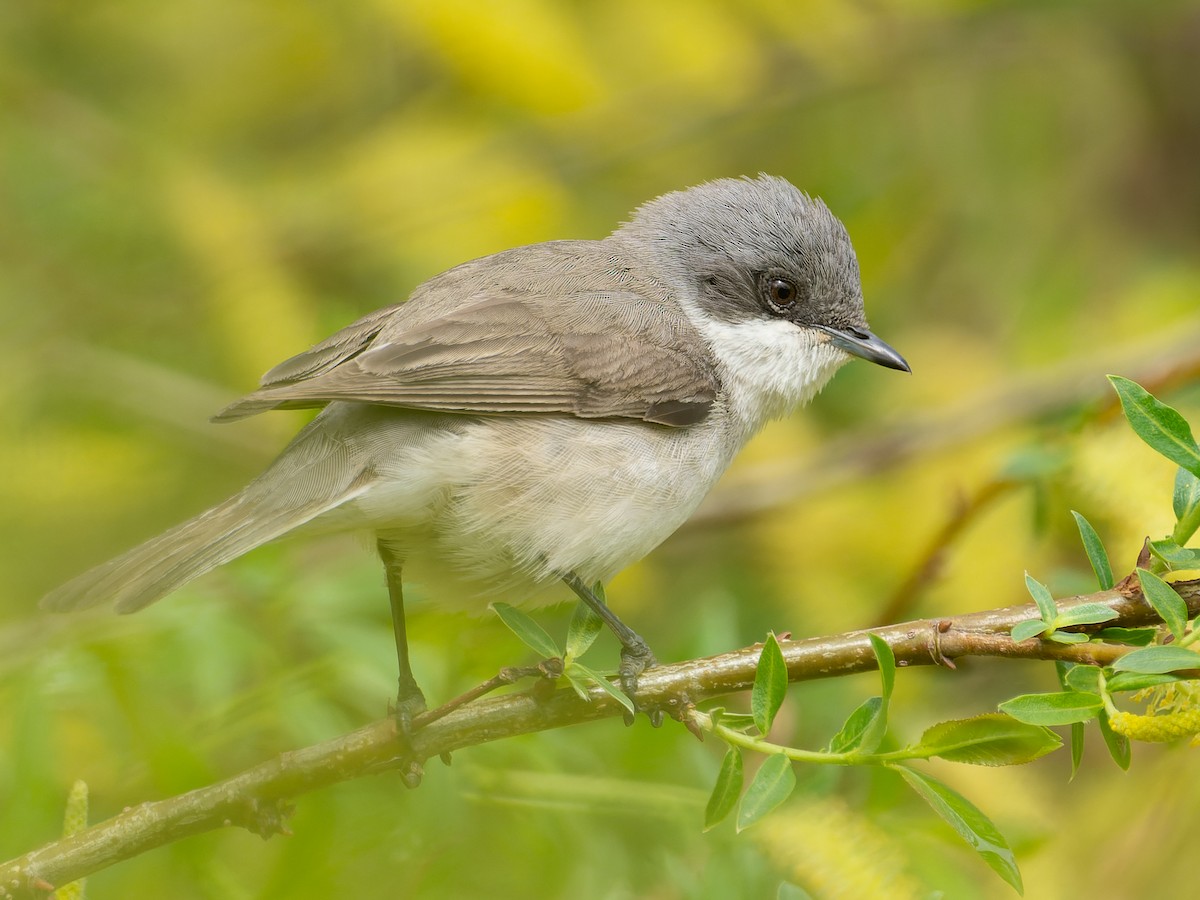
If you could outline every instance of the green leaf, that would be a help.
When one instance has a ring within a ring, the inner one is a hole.
[[[1138,569],[1137,573],[1144,597],[1155,610],[1177,640],[1183,637],[1186,628],[1188,611],[1186,603],[1173,588],[1158,576],[1144,569]]]
[[[637,710],[632,700],[615,684],[601,674],[577,661],[573,661],[565,668],[564,672],[574,672],[580,674],[607,693],[632,714],[636,714]]]
[[[1115,763],[1123,770],[1128,770],[1131,763],[1131,743],[1126,736],[1118,734],[1111,729],[1106,713],[1102,712],[1097,720],[1099,728],[1108,750]]]
[[[776,808],[790,796],[796,784],[796,778],[790,759],[780,754],[771,754],[761,765],[742,798],[739,809],[736,831],[741,832],[761,819]]]
[[[1184,468],[1177,469],[1173,495],[1172,507],[1177,520],[1184,520],[1200,509],[1200,477]]]
[[[713,718],[713,722],[735,731],[746,731],[754,726],[753,716],[747,713],[732,712],[726,709],[718,707],[714,709],[708,710],[708,714]]]
[[[1057,614],[1057,608],[1052,595],[1047,587],[1034,579],[1026,571],[1025,578],[1026,586],[1037,605],[1043,621],[1051,625],[1055,622]]]
[[[830,741],[829,750],[833,753],[844,753],[857,750],[867,753],[871,753],[878,749],[878,742],[873,746],[864,746],[864,737],[871,728],[872,723],[879,717],[883,707],[882,697],[871,697],[858,706],[848,718],[839,731]]]
[[[1173,497],[1173,508],[1177,521],[1171,537],[1177,544],[1183,545],[1192,537],[1200,526],[1200,478],[1194,473],[1180,467],[1177,471]]]
[[[887,642],[877,635],[869,633],[868,637],[878,664],[882,689],[881,701],[878,713],[868,721],[860,739],[860,747],[863,752],[874,752],[880,745],[885,737],[888,725],[888,715],[890,703],[894,688],[896,667],[894,654]]]
[[[895,766],[903,778],[931,807],[939,816],[951,826],[1000,877],[1018,892],[1023,894],[1022,878],[1013,853],[1003,836],[992,822],[967,799],[940,781],[905,766]]]
[[[714,787],[706,806],[704,830],[708,831],[724,820],[736,805],[743,783],[743,761],[740,751],[730,746],[725,755]]]
[[[1200,669],[1200,654],[1186,648],[1174,646],[1152,646],[1131,651],[1114,662],[1111,667],[1114,672],[1130,672],[1142,674],[1161,674],[1184,670]]]
[[[1102,590],[1108,590],[1113,587],[1114,581],[1109,558],[1098,534],[1088,521],[1078,512],[1072,510],[1072,514],[1076,521],[1084,548],[1097,579],[1099,586]]]
[[[593,682],[576,669],[575,665],[566,665],[562,674],[579,698],[585,701],[589,701],[590,697],[588,689]]]
[[[1163,562],[1167,568],[1171,570],[1196,568],[1200,566],[1200,549],[1181,547],[1174,539],[1164,539],[1150,542],[1149,547],[1152,554]]]
[[[1185,680],[1179,676],[1168,673],[1145,674],[1132,672],[1116,672],[1106,680],[1107,689],[1112,693],[1121,692],[1138,691],[1168,683],[1173,683]]]
[[[1041,618],[1022,621],[1013,626],[1010,637],[1014,642],[1018,642],[1041,635],[1047,631],[1050,627]]]
[[[1118,617],[1118,613],[1109,607],[1101,603],[1085,603],[1065,609],[1059,613],[1054,623],[1057,628],[1077,625],[1094,624],[1111,620]]]
[[[995,766],[1024,764],[1051,752],[1061,746],[1061,741],[1055,733],[1044,727],[1023,723],[1003,714],[993,713],[965,719],[947,721],[933,725],[925,731],[915,749],[951,761],[976,765]]]
[[[1064,673],[1062,680],[1064,688],[1074,692],[1100,694],[1099,682],[1100,670],[1097,666],[1079,664],[1072,666]]]
[[[999,709],[1018,720],[1029,724],[1045,726],[1061,725],[1091,720],[1103,706],[1103,699],[1097,694],[1069,691],[1021,695],[999,704]]]
[[[885,706],[889,703],[893,692],[896,666],[894,654],[888,643],[882,638],[873,633],[867,635],[878,663],[882,684],[882,697]]]
[[[1065,689],[1088,692],[1098,692],[1100,671],[1097,667],[1056,661],[1055,668],[1060,685]],[[1069,779],[1073,780],[1079,769],[1084,751],[1085,730],[1083,722],[1076,722],[1069,725],[1071,768]]]
[[[1135,382],[1119,376],[1109,375],[1109,379],[1116,390],[1126,417],[1135,433],[1152,448],[1168,459],[1195,475],[1200,476],[1200,452],[1187,421],[1173,408],[1159,401]]]
[[[603,619],[588,605],[580,600],[575,609],[568,628],[565,657],[568,661],[577,659],[583,656],[591,646],[603,627]],[[598,582],[596,588],[600,587]]]
[[[1153,642],[1157,635],[1157,628],[1130,628],[1115,626],[1110,626],[1098,631],[1095,636],[1101,640],[1138,646],[1146,646]]]
[[[1070,734],[1071,768],[1070,779],[1073,780],[1079,770],[1085,748],[1085,725],[1081,721],[1070,724]]]
[[[553,640],[539,624],[526,614],[507,603],[495,602],[490,605],[507,627],[528,647],[544,658],[560,657],[562,653]]]
[[[1052,641],[1063,644],[1069,644],[1082,643],[1091,639],[1086,633],[1055,631],[1046,635],[1046,640]]]
[[[751,709],[756,724],[761,734],[767,735],[786,694],[788,679],[787,670],[774,633],[769,633],[761,651],[751,696]]]

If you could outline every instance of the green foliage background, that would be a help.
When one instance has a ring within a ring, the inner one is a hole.
[[[1007,494],[971,527],[908,616],[948,614],[1023,601],[1026,568],[1062,595],[1090,584],[1069,509],[1084,511],[1126,572],[1144,536],[1169,530],[1172,471],[1115,420],[1064,414],[990,428],[1015,403],[1056,390],[1064,361],[1082,362],[1096,397],[1108,390],[1098,373],[1156,357],[1200,330],[1200,98],[1196,95],[1200,10],[1195,3],[786,2],[373,0],[358,2],[38,2],[0,6],[0,814],[0,859],[55,837],[72,780],[90,783],[93,821],[133,803],[185,790],[382,715],[395,679],[382,580],[375,561],[352,541],[301,542],[265,548],[138,616],[44,617],[34,607],[42,591],[226,495],[259,470],[304,418],[288,413],[218,428],[205,419],[273,364],[452,264],[524,242],[604,235],[644,199],[714,177],[772,171],[823,197],[848,226],[859,254],[872,327],[909,357],[913,378],[852,364],[807,412],[771,427],[746,453],[709,508],[707,526],[687,529],[609,587],[610,600],[666,660],[716,652],[759,640],[769,628],[803,635],[870,625],[957,500],[1020,461],[1053,459],[1048,484]],[[1009,896],[1008,891],[888,776],[821,771],[802,798],[744,835],[699,829],[722,749],[643,721],[627,731],[611,721],[462,752],[412,793],[386,775],[300,799],[291,837],[266,843],[237,829],[190,839],[92,877],[92,897],[164,895],[182,898],[454,896],[769,897],[786,878],[821,896]],[[1065,752],[1020,769],[929,768],[984,808],[1017,846],[1029,897],[1185,897],[1195,889],[1187,848],[1196,823],[1195,750],[1137,747],[1132,772],[1119,773],[1096,742],[1072,785]],[[900,672],[892,721],[903,740],[940,718],[985,712],[1015,692],[1056,689],[1051,666],[976,661],[956,671]],[[496,620],[448,617],[419,602],[411,626],[417,670],[430,698],[445,698],[527,654]],[[795,690],[779,720],[803,741],[822,744],[875,682],[849,679]],[[826,469],[829,442],[870,443],[894,425],[918,424],[916,453],[845,483]],[[751,518],[723,515],[729,503],[764,493],[784,498]],[[1185,386],[1166,398],[1197,423],[1200,393]],[[568,609],[539,617],[562,634]],[[595,660],[615,661],[615,645],[600,641]]]

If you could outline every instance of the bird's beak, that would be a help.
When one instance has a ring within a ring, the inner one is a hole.
[[[840,329],[822,327],[834,345],[850,354],[885,367],[911,373],[911,368],[899,352],[868,330],[855,327]]]

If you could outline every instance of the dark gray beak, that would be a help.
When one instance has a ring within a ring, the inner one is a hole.
[[[868,330],[854,327],[839,329],[823,326],[817,326],[829,335],[832,343],[846,352],[858,357],[885,367],[911,373],[911,368],[899,352]]]

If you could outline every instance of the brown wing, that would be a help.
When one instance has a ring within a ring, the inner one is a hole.
[[[231,420],[273,408],[309,407],[344,400],[421,409],[483,414],[565,413],[587,418],[622,418],[680,426],[702,421],[715,399],[717,384],[707,346],[675,304],[655,290],[632,291],[633,279],[606,254],[577,252],[595,245],[580,243],[524,248],[461,266],[424,285],[407,304],[378,311],[268,372],[260,389],[220,412],[216,420]],[[546,273],[531,281],[528,266]]]

